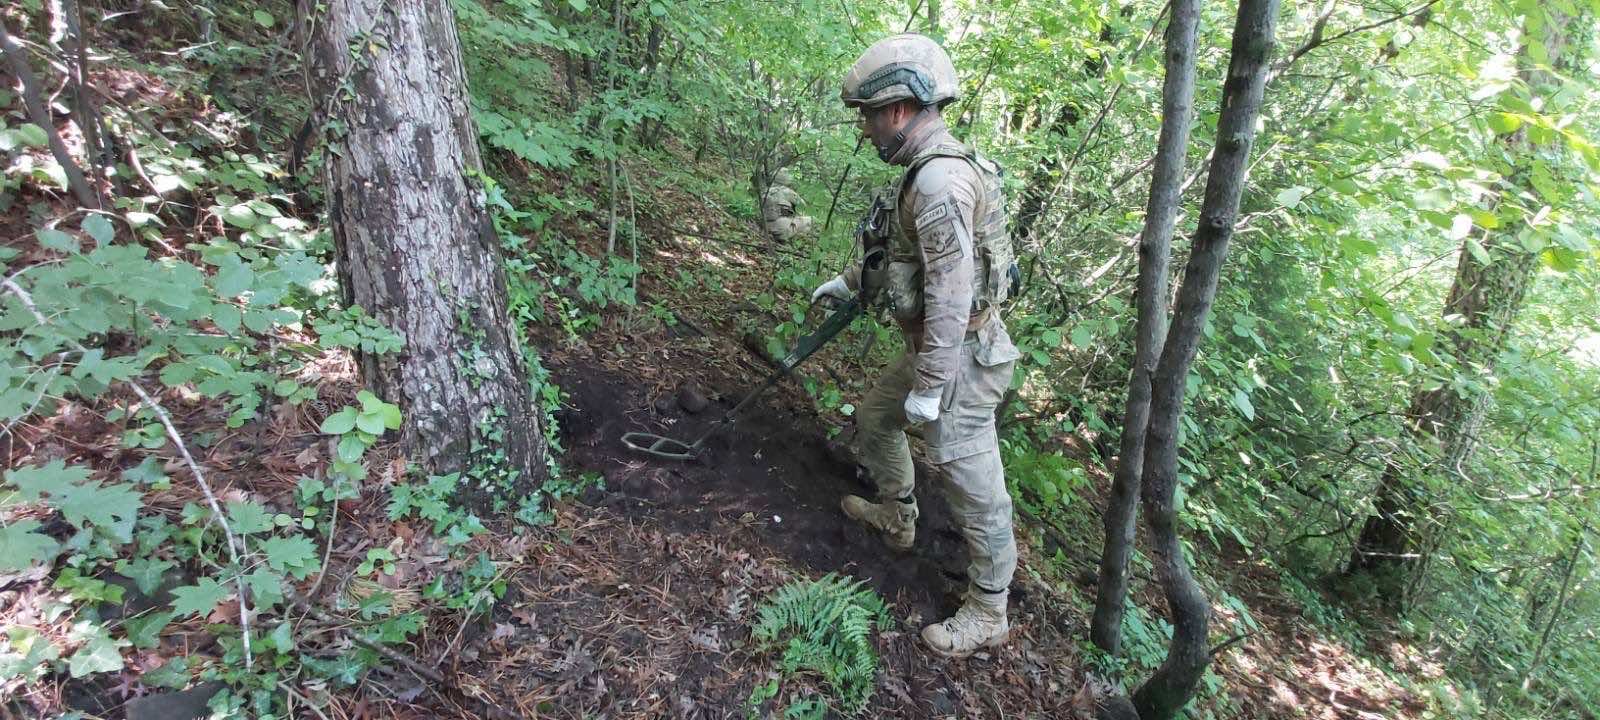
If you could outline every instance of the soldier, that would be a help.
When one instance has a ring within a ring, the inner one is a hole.
[[[862,402],[857,415],[859,455],[877,489],[877,502],[851,495],[841,501],[846,515],[884,534],[888,546],[902,552],[912,546],[918,510],[913,493],[913,470],[905,428],[921,422],[930,460],[947,478],[946,495],[969,548],[968,583],[963,605],[954,616],[924,628],[922,638],[936,654],[962,658],[982,647],[997,647],[1008,639],[1007,592],[1016,564],[1012,502],[1006,490],[994,414],[1011,381],[1017,352],[1000,317],[1001,304],[1014,292],[1015,273],[998,167],[953,138],[945,124],[940,109],[958,97],[954,65],[935,41],[917,34],[902,34],[874,43],[843,79],[843,103],[860,111],[861,128],[883,161],[906,168],[899,181],[879,199],[864,227],[869,248],[875,241],[886,252],[881,272],[860,265],[818,287],[812,297],[852,298],[866,282],[868,300],[885,305],[902,329],[908,351],[883,371]]]
[[[780,169],[775,173],[772,184],[761,196],[764,226],[774,239],[784,243],[809,231],[814,223],[813,217],[798,214],[797,207],[805,202],[803,198],[791,188],[793,180],[787,169]]]

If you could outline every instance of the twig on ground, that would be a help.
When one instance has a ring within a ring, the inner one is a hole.
[[[165,429],[169,439],[174,443],[201,488],[214,515],[225,536],[231,562],[235,568],[242,568],[241,558],[249,552],[242,540],[233,533],[216,495],[205,478],[203,472],[189,450],[164,407],[138,383],[130,379],[126,381],[143,402],[154,412]],[[239,593],[242,648],[247,671],[252,668],[253,662],[250,635],[250,604],[245,582],[241,573],[234,578]],[[33,302],[31,295],[19,285],[9,278],[3,281],[3,287],[15,295],[42,326],[49,323]],[[74,341],[73,345],[80,352],[89,352],[82,344]]]

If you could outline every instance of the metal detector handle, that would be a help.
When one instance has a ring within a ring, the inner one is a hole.
[[[813,332],[800,338],[791,352],[780,361],[781,373],[787,373],[813,354],[850,325],[858,317],[863,313],[862,304],[859,298],[852,298],[835,309],[821,325]]]

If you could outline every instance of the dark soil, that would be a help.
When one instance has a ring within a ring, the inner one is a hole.
[[[827,431],[813,414],[759,400],[729,427],[711,438],[703,455],[688,462],[660,459],[632,451],[619,440],[625,432],[644,431],[690,441],[711,427],[740,397],[723,397],[702,413],[690,416],[671,404],[664,413],[626,379],[599,368],[572,367],[555,369],[556,380],[572,399],[559,418],[570,470],[600,472],[610,493],[602,502],[634,517],[651,518],[679,532],[707,532],[735,524],[748,528],[752,539],[796,565],[820,573],[839,571],[861,579],[898,606],[898,611],[932,619],[953,612],[966,585],[966,550],[936,483],[930,482],[927,467],[917,464],[917,494],[921,515],[916,542],[910,554],[890,551],[877,535],[848,519],[839,508],[839,499],[850,492],[873,498],[873,488],[842,443],[826,440]]]

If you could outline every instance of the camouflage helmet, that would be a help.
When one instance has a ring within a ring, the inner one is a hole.
[[[941,106],[958,98],[959,90],[954,67],[946,52],[930,37],[909,33],[891,36],[876,42],[861,55],[844,78],[841,98],[847,107],[881,107],[904,99],[913,99],[925,106]]]

